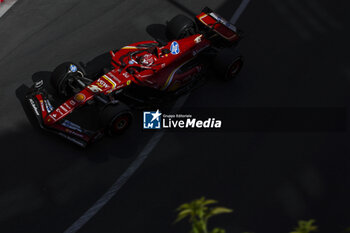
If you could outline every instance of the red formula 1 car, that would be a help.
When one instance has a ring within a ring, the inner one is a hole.
[[[132,118],[131,108],[139,106],[151,106],[176,97],[193,89],[199,83],[207,66],[212,66],[222,78],[228,80],[237,76],[243,64],[242,58],[234,48],[240,38],[240,34],[234,26],[206,7],[193,21],[185,16],[179,15],[168,22],[166,32],[170,42],[152,41],[145,41],[131,44],[109,53],[108,64],[98,65],[93,69],[87,65],[79,65],[71,62],[67,62],[60,65],[52,72],[49,84],[42,80],[35,82],[27,96],[29,102],[42,128],[58,134],[83,147],[99,138],[105,134],[113,135],[121,133],[130,125]],[[93,116],[99,118],[92,121],[94,125],[83,121]],[[52,86],[53,92],[47,85]]]

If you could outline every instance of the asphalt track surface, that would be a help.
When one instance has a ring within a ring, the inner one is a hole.
[[[95,202],[125,170],[146,145],[153,133],[142,132],[136,123],[126,135],[116,139],[106,139],[85,150],[76,147],[59,138],[34,129],[29,122],[17,97],[25,85],[31,85],[31,74],[40,71],[49,71],[63,61],[86,61],[106,51],[137,41],[151,39],[152,31],[176,14],[198,12],[205,4],[215,9],[226,18],[230,18],[238,5],[239,1],[82,1],[24,0],[16,3],[0,20],[0,141],[1,145],[0,168],[0,232],[63,232]],[[230,232],[288,232],[298,219],[316,218],[323,232],[339,232],[349,225],[349,166],[347,132],[286,132],[272,133],[264,132],[184,133],[166,133],[142,167],[119,192],[80,232],[187,232],[187,224],[172,225],[177,205],[203,195],[220,200],[222,204],[234,208],[236,213],[213,220],[213,225],[223,226]],[[349,4],[344,1],[333,2],[310,0],[252,1],[237,23],[246,32],[239,48],[245,57],[245,66],[239,79],[229,83],[220,82],[213,77],[208,84],[192,93],[184,107],[264,107],[285,106],[346,107],[350,74],[348,49],[349,36],[346,12]]]

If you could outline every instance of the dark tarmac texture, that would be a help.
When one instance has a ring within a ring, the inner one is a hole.
[[[51,232],[63,232],[100,198],[130,164],[152,137],[153,133],[142,131],[137,123],[124,135],[116,139],[107,138],[86,149],[82,149],[56,136],[41,131],[31,125],[18,98],[31,83],[33,73],[50,71],[64,61],[88,61],[105,52],[137,41],[148,40],[164,31],[165,22],[178,13],[190,14],[199,12],[205,4],[230,19],[240,1],[190,1],[176,0],[129,1],[19,0],[0,20],[0,143],[1,147],[0,166],[0,232]],[[291,231],[299,219],[316,219],[321,232],[340,232],[350,225],[349,203],[350,189],[350,163],[348,145],[348,131],[324,131],[318,132],[288,132],[167,132],[142,166],[109,203],[79,231],[88,233],[131,232],[187,232],[189,227],[185,222],[172,225],[175,215],[174,209],[180,204],[202,196],[218,199],[222,205],[235,209],[234,214],[214,218],[210,226],[221,226],[229,232],[255,232],[278,233]],[[345,0],[334,2],[322,0],[280,0],[252,1],[237,23],[245,32],[239,48],[246,61],[239,78],[230,82],[222,82],[213,73],[206,85],[192,93],[185,104],[185,108],[290,107],[343,108],[347,107],[350,70],[348,15],[349,3]]]

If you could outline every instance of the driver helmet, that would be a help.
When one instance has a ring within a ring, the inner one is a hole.
[[[145,66],[151,66],[154,62],[155,60],[154,55],[150,54],[147,54],[143,55],[140,59],[140,63]]]

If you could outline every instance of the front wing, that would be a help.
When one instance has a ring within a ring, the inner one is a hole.
[[[35,83],[31,89],[31,91],[25,96],[35,116],[40,127],[45,130],[58,135],[82,147],[86,147],[90,143],[102,137],[104,133],[101,131],[93,131],[82,128],[81,126],[66,119],[63,119],[54,124],[50,125],[45,125],[44,120],[54,108],[49,99],[47,92],[43,89],[42,84]]]

